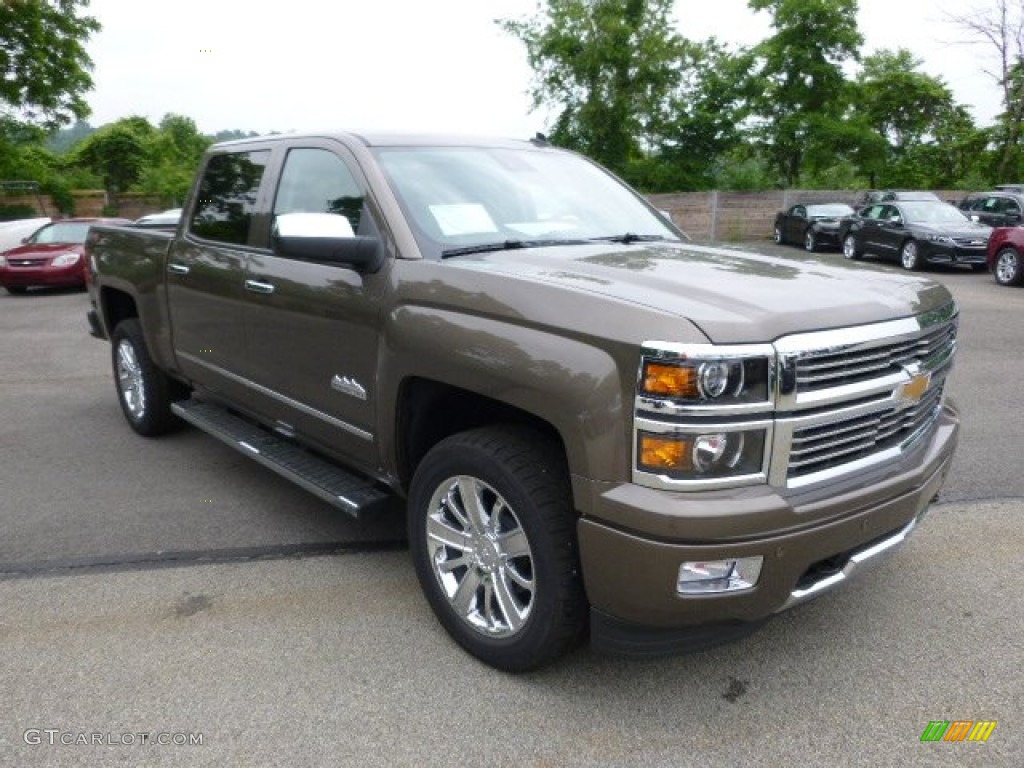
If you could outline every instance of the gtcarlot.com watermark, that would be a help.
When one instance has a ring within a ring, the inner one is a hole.
[[[25,744],[33,746],[39,745],[56,746],[123,746],[127,747],[140,746],[202,746],[204,742],[204,734],[199,732],[157,732],[151,731],[129,732],[107,732],[71,731],[49,728],[29,728],[24,731],[23,738]]]

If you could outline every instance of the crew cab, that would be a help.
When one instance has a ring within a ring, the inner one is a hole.
[[[368,516],[397,499],[406,505],[411,556],[421,585],[441,624],[463,648],[494,667],[519,672],[550,662],[587,637],[596,648],[632,654],[665,653],[741,636],[775,614],[824,593],[895,548],[917,527],[950,468],[960,421],[944,387],[955,356],[958,310],[946,288],[914,274],[890,274],[865,265],[810,263],[692,244],[645,200],[591,161],[543,142],[341,133],[277,136],[215,145],[205,156],[176,233],[94,226],[87,245],[94,334],[110,339],[115,389],[129,426],[150,437],[189,422],[353,515]]]

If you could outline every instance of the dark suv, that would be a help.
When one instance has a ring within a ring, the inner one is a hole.
[[[1019,226],[1024,220],[1024,191],[997,190],[989,192],[970,193],[958,206],[964,213],[971,218],[993,227],[1008,226]]]

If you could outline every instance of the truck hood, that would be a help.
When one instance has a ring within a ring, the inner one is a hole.
[[[878,322],[915,315],[948,304],[953,299],[944,286],[922,277],[856,264],[830,264],[818,259],[777,258],[743,250],[661,242],[655,243],[581,245],[515,250],[452,258],[446,264],[455,268],[498,272],[516,278],[545,283],[647,307],[688,319],[714,343],[770,342],[788,334]]]

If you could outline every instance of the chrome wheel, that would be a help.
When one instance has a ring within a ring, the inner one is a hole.
[[[852,234],[846,236],[843,241],[843,254],[846,259],[854,260],[859,258],[859,253],[854,236]]]
[[[918,247],[915,241],[909,239],[903,246],[901,250],[901,263],[904,268],[908,270],[915,270],[919,268],[920,262]]]
[[[783,244],[783,236],[781,228],[777,224],[774,229],[774,242],[778,244]]]
[[[117,346],[116,367],[117,380],[125,408],[131,419],[138,421],[144,417],[146,408],[146,394],[143,376],[143,370],[133,346],[129,340],[123,338]]]
[[[994,274],[997,282],[1003,285],[1013,285],[1021,281],[1021,259],[1019,254],[1015,250],[1007,248],[999,253],[995,264]]]
[[[815,235],[812,230],[808,229],[805,234],[804,243],[805,250],[809,252],[815,252],[817,247]]]
[[[462,475],[448,478],[437,487],[430,501],[426,531],[426,545],[434,575],[456,615],[474,630],[489,637],[500,638],[515,635],[529,618],[534,602],[535,590],[533,557],[528,539],[516,514],[501,495],[486,483],[474,477]]]

